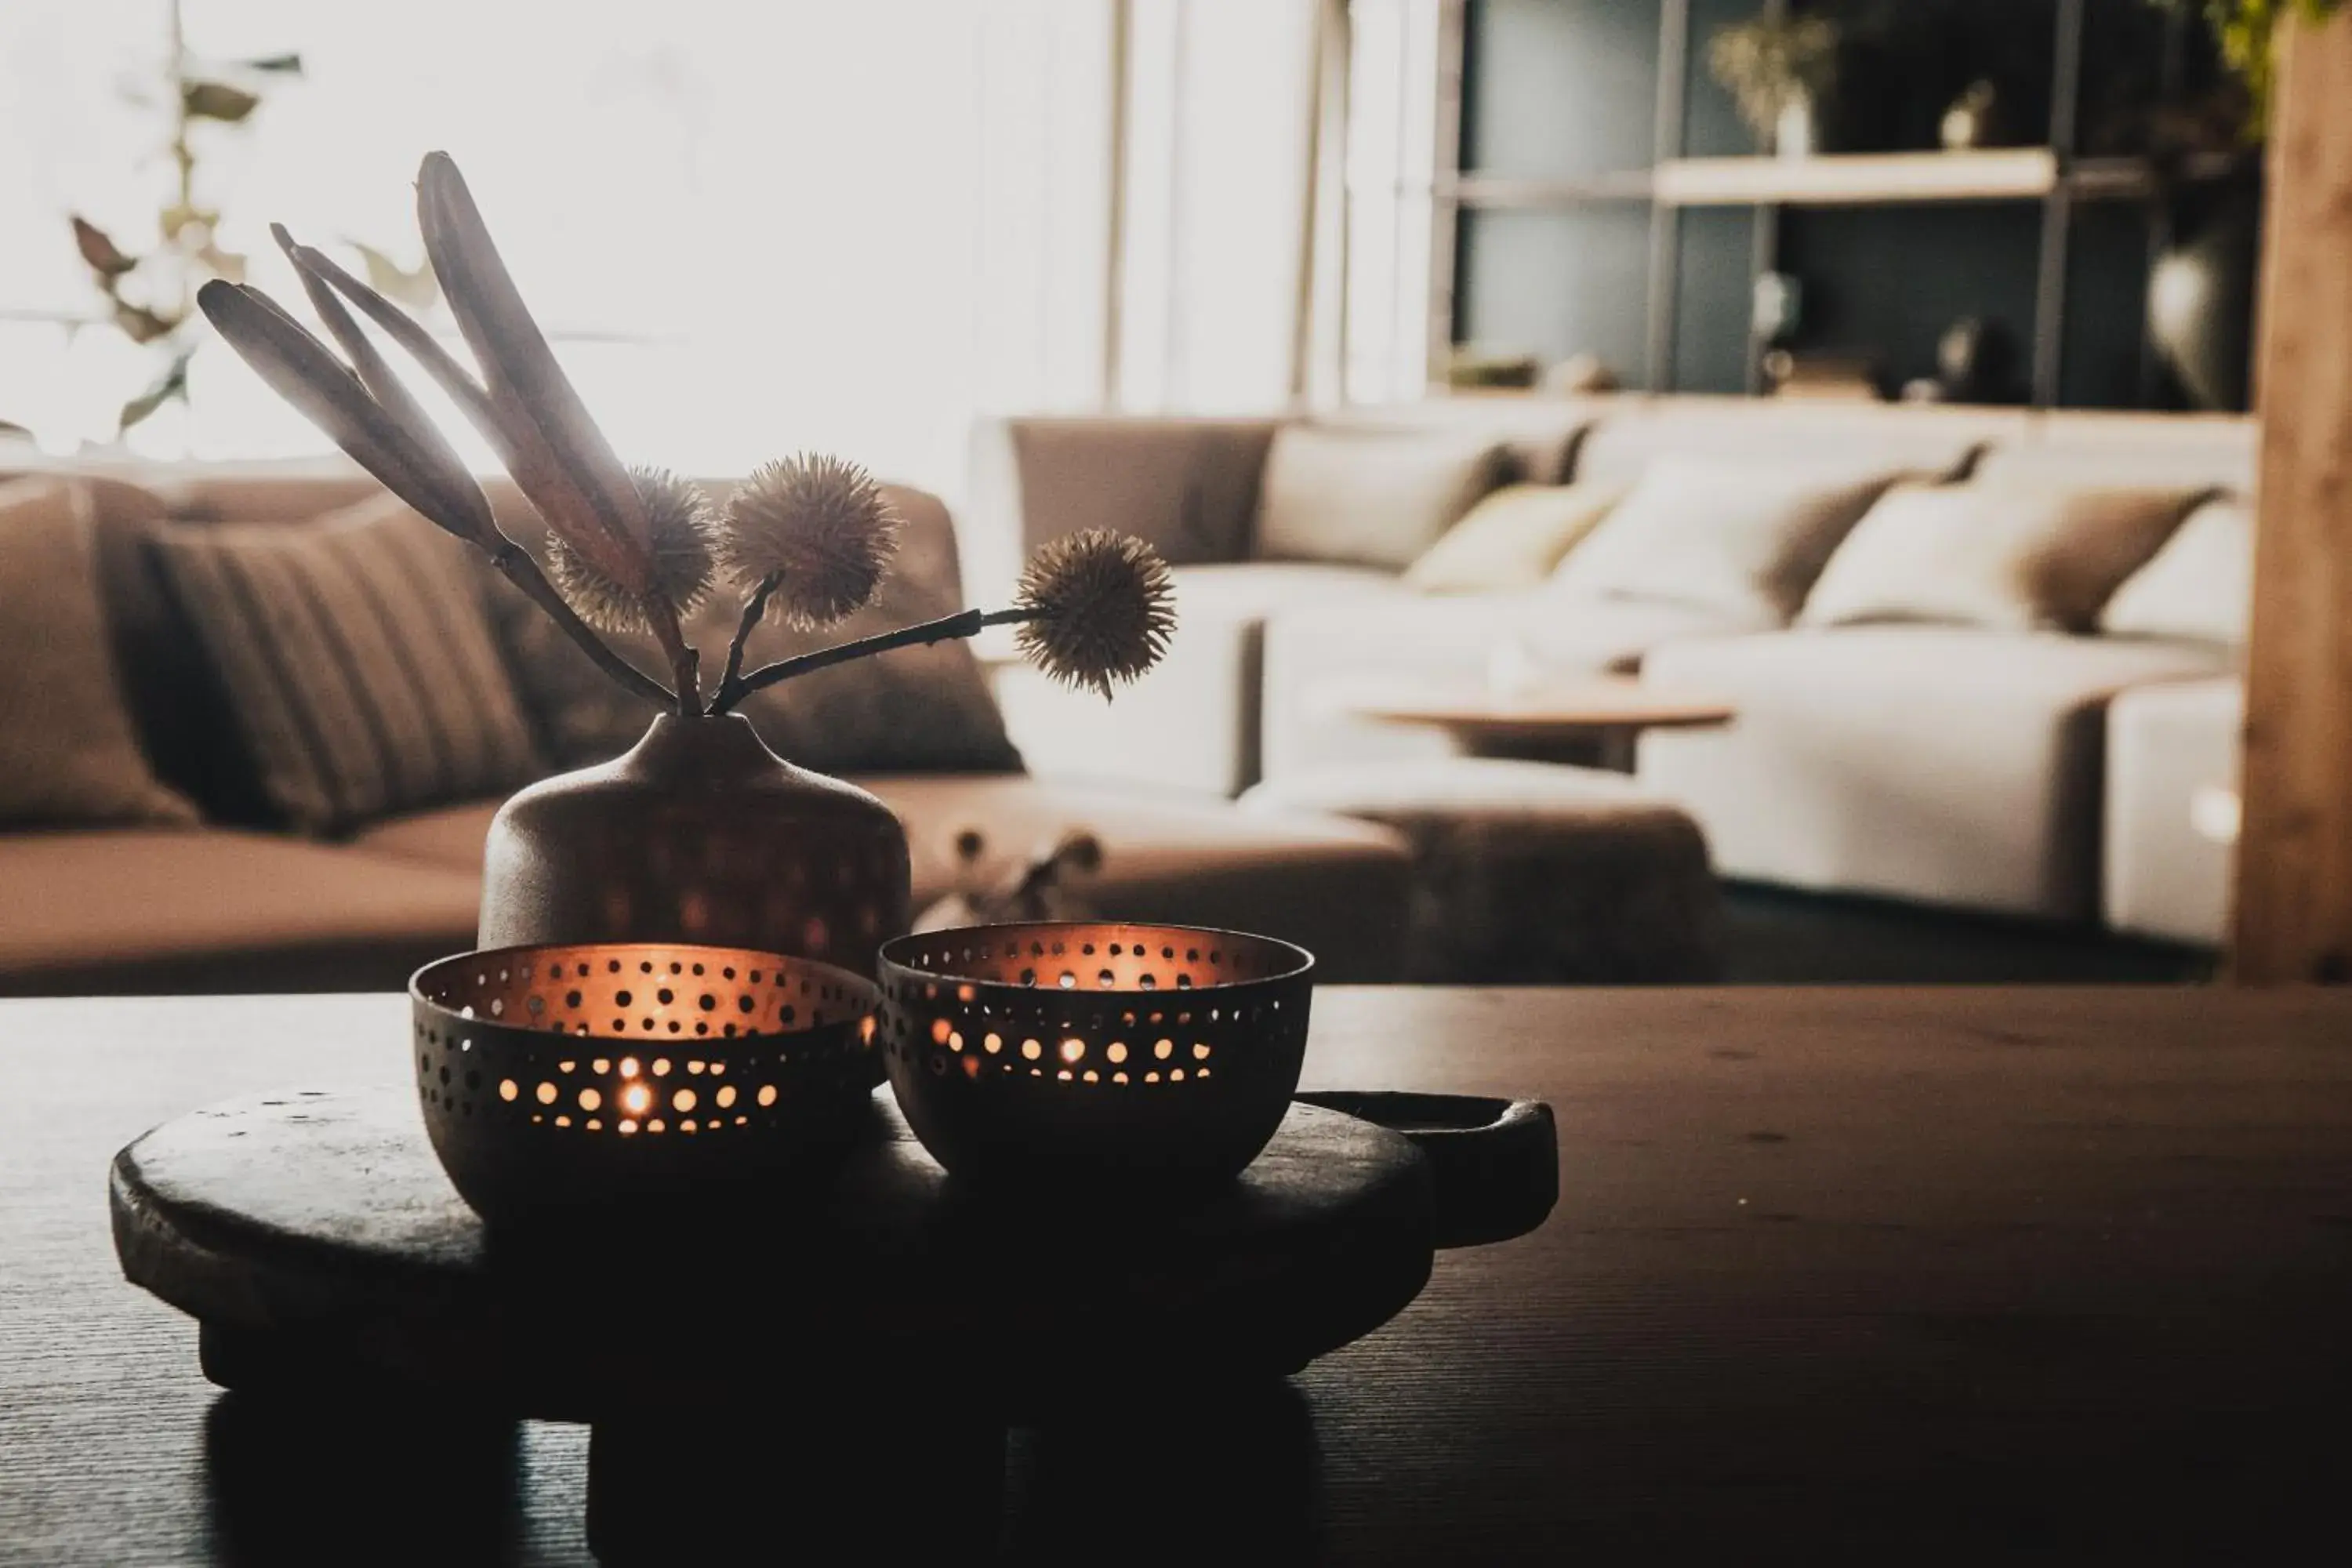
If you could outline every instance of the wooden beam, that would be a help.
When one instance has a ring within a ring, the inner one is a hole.
[[[2263,430],[2233,973],[2242,984],[2352,981],[2352,14],[2316,26],[2296,22],[2285,27],[2271,142],[2256,376]]]

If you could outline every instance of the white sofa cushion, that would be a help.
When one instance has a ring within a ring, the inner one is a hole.
[[[2199,820],[2201,801],[2225,799],[2240,780],[2244,708],[2242,685],[2236,678],[2154,686],[2124,693],[2111,705],[2107,724],[2103,904],[2105,921],[2119,931],[2217,946],[2226,939],[2234,846]]]
[[[1879,500],[1832,557],[1804,605],[1801,624],[1826,626],[1877,620],[1927,620],[2017,631],[2044,628],[2087,632],[2116,587],[2152,556],[2199,498],[2196,490],[2097,488],[1998,482],[1896,488]]]
[[[1256,524],[1256,553],[1269,560],[1346,563],[1403,570],[1510,473],[1513,462],[1506,444],[1475,431],[1418,431],[1301,423],[1281,426],[1273,438],[1261,487]]]
[[[1595,482],[1573,485],[1511,485],[1487,495],[1405,571],[1404,585],[1423,593],[1474,593],[1511,591],[1538,586],[1626,494],[1626,487]]]
[[[2187,519],[2158,552],[2119,587],[2101,613],[2100,628],[2108,635],[2186,639],[2242,648],[2246,643],[2252,609],[2253,543],[2253,521],[2251,504],[2236,497],[2221,497],[2204,503]]]
[[[1667,645],[1644,660],[1644,678],[1722,696],[1738,705],[1738,720],[1724,731],[1646,734],[1639,746],[1640,778],[1696,816],[1726,875],[1806,889],[1847,891],[2065,921],[2088,921],[2098,910],[2103,716],[2111,697],[2133,686],[2216,673],[2221,656],[2195,647],[1925,626],[1871,626]]]
[[[1580,599],[1625,598],[1690,605],[1736,617],[1783,623],[1797,612],[1814,579],[1841,540],[1898,474],[1848,463],[1675,457],[1658,458],[1591,537],[1565,558],[1551,582],[1557,592]]]

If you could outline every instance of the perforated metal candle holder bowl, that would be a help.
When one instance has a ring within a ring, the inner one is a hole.
[[[1051,1183],[1067,1193],[1095,1183],[1127,1187],[1216,1183],[1244,1170],[1277,1131],[1297,1084],[1307,1028],[1313,956],[1293,944],[1244,933],[1173,926],[1049,923],[974,927],[916,934],[885,943],[880,957],[884,1057],[893,1090],[912,1131],[938,1161],[960,1179]]]
[[[508,948],[461,954],[425,967],[411,981],[414,1056],[426,1131],[458,1194],[495,1226],[643,1205],[711,1204],[772,1190],[773,1179],[823,1164],[846,1149],[870,1122],[877,993],[870,982],[830,964],[743,950],[674,944],[598,944]]]

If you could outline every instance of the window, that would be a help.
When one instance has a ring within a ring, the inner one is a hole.
[[[196,126],[199,195],[223,211],[222,245],[249,258],[251,280],[293,305],[300,290],[266,233],[272,219],[355,262],[354,241],[419,264],[410,185],[421,153],[445,147],[464,167],[521,288],[614,444],[632,459],[724,473],[797,447],[826,447],[952,495],[961,482],[971,417],[989,410],[1264,410],[1282,406],[1293,389],[1318,16],[1317,0],[404,0],[394,7],[255,0],[5,0],[0,15],[0,413],[58,449],[112,438],[117,410],[163,363],[108,327],[65,220],[83,213],[135,253],[150,247],[173,184],[164,84],[174,25],[198,62],[299,52],[303,74],[277,80],[247,124]],[[199,328],[188,407],[171,406],[131,434],[131,449],[153,456],[257,457],[320,451],[322,440]],[[1114,125],[1125,124],[1128,158],[1113,169]],[[1124,118],[1113,76],[1127,63]]]
[[[891,476],[950,488],[961,476],[969,416],[983,406],[1085,406],[1099,391],[1108,13],[1050,0],[864,0],[860,3],[602,0],[404,0],[398,7],[321,5],[308,0],[183,0],[187,48],[203,58],[299,51],[306,66],[240,128],[205,127],[200,178],[224,211],[223,243],[252,258],[252,280],[287,300],[299,292],[266,234],[273,218],[324,247],[355,239],[418,261],[410,186],[421,153],[446,147],[464,167],[527,297],[616,446],[632,458],[699,472],[730,471],[802,446],[839,449]],[[74,325],[98,306],[64,219],[77,210],[140,249],[171,186],[163,110],[126,100],[122,85],[158,82],[169,46],[169,0],[9,0],[0,17],[0,411],[56,446],[104,438],[151,362],[114,331]],[[215,342],[192,364],[193,404],[133,432],[133,446],[160,455],[268,455],[320,449],[318,437]]]

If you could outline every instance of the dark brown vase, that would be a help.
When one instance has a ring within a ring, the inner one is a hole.
[[[625,941],[675,942],[748,948],[824,961],[871,977],[879,944],[909,927],[909,861],[905,832],[894,814],[875,796],[841,781],[793,766],[774,755],[740,715],[695,719],[664,714],[631,751],[608,763],[547,779],[517,794],[498,812],[488,833],[478,939],[480,947]]]

